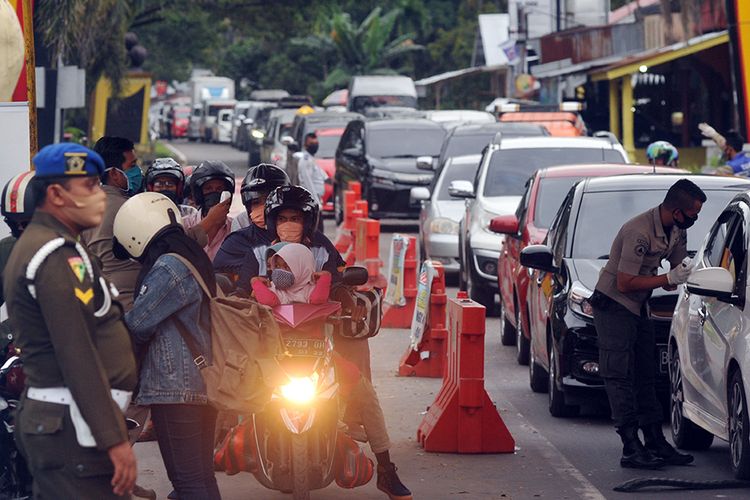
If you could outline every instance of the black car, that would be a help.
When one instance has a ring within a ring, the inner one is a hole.
[[[349,181],[359,181],[362,185],[362,198],[368,201],[370,216],[376,218],[419,218],[420,205],[410,199],[411,187],[431,185],[434,174],[432,168],[440,152],[446,130],[437,123],[424,119],[399,119],[377,120],[355,119],[348,124],[340,140],[335,159],[336,169],[334,188],[336,219],[342,220],[343,193]]]
[[[529,368],[531,389],[536,392],[549,392],[549,412],[557,418],[577,414],[580,405],[596,397],[597,392],[603,395],[603,383],[598,374],[598,343],[589,300],[597,282],[600,269],[606,264],[612,241],[621,226],[631,218],[661,203],[669,187],[681,178],[688,178],[704,190],[708,198],[695,225],[688,232],[688,251],[691,256],[695,254],[716,218],[735,195],[750,188],[750,180],[713,176],[666,174],[639,174],[585,179],[570,190],[551,225],[544,244],[529,246],[522,250],[520,258],[521,265],[535,269],[531,277],[528,298],[531,343]],[[654,354],[657,359],[657,391],[666,405],[669,393],[667,343],[673,311],[676,305],[678,292],[655,289],[649,300],[651,318],[654,324],[657,349]]]

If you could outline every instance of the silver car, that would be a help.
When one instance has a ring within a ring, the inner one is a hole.
[[[411,189],[411,197],[413,201],[421,201],[419,229],[420,253],[421,261],[432,259],[441,262],[447,272],[458,272],[459,268],[458,257],[458,233],[459,223],[464,214],[465,200],[450,195],[449,189],[451,182],[458,180],[473,181],[481,158],[481,154],[451,157],[433,184],[431,192],[428,187],[415,187]]]

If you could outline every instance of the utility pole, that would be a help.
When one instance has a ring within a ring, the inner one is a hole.
[[[38,148],[37,131],[36,87],[35,68],[34,33],[33,23],[32,0],[23,0],[23,23],[25,54],[26,76],[27,94],[29,113],[29,132],[30,158],[36,154]]]

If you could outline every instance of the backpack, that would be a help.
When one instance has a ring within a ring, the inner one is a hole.
[[[179,331],[190,351],[205,383],[209,403],[220,410],[236,411],[240,413],[256,413],[271,399],[273,388],[283,374],[276,358],[283,352],[280,331],[270,309],[246,298],[227,296],[217,287],[216,295],[211,294],[201,275],[189,261],[177,254],[168,254],[175,256],[189,269],[208,299],[211,322],[211,364],[207,363],[206,357],[186,326],[177,321]]]
[[[350,315],[351,319],[342,320],[341,328],[337,328],[337,333],[343,337],[359,339],[374,337],[379,333],[383,313],[382,309],[383,297],[382,291],[377,288],[366,290],[354,290],[344,286],[334,286],[331,292],[331,300],[341,302],[344,315]]]

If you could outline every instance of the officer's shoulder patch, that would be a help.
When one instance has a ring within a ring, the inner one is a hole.
[[[67,259],[70,267],[73,273],[79,282],[83,282],[86,276],[86,267],[81,257],[71,257]]]
[[[636,241],[636,243],[634,248],[634,252],[637,256],[641,257],[646,254],[649,248],[649,242],[644,237],[639,237]]]
[[[76,298],[81,301],[84,305],[88,305],[94,295],[93,289],[89,288],[85,291],[80,289],[77,286],[74,290]]]

